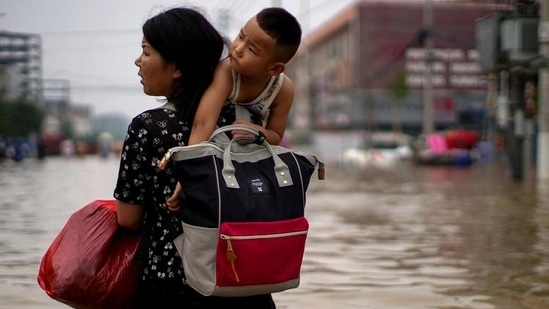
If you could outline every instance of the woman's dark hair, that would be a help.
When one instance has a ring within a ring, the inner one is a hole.
[[[213,71],[221,58],[224,48],[228,45],[228,41],[218,32],[202,13],[190,8],[172,8],[147,20],[142,28],[144,37],[154,49],[158,51],[167,62],[174,63],[181,73],[181,77],[176,82],[175,89],[167,99],[174,104],[179,114],[180,119],[187,122],[191,126],[200,100],[204,92],[213,79]]]

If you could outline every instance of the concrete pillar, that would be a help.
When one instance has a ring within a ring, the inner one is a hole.
[[[539,44],[539,52],[543,59],[543,62],[539,70],[539,85],[538,116],[537,160],[536,177],[540,180],[549,180],[549,1],[541,0],[540,5]]]
[[[510,75],[510,99],[511,125],[507,129],[507,149],[511,171],[511,175],[514,180],[522,180],[524,175],[523,171],[524,167],[524,139],[525,135],[524,128],[524,115],[523,104],[525,79],[524,78],[524,73],[518,72],[512,72]]]

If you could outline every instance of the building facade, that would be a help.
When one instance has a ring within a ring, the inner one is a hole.
[[[479,66],[478,52],[475,47],[475,24],[477,20],[493,12],[506,9],[505,5],[498,4],[431,1],[430,10],[426,10],[426,1],[369,1],[355,2],[314,31],[305,39],[298,54],[289,65],[289,72],[296,84],[296,98],[291,123],[294,128],[312,128],[318,130],[355,130],[359,129],[380,130],[396,129],[412,134],[421,134],[425,94],[427,82],[431,90],[430,99],[435,130],[455,126],[479,126],[486,108],[486,78]],[[426,27],[426,18],[431,19],[431,27]]]
[[[17,99],[21,98],[39,104],[42,102],[42,50],[41,37],[36,34],[18,33],[14,32],[0,31],[0,93],[8,99]]]

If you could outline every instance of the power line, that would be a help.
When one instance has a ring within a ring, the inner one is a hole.
[[[39,34],[44,35],[70,35],[79,34],[81,35],[86,34],[104,34],[123,33],[138,32],[142,30],[139,28],[127,28],[125,29],[108,29],[86,30],[70,30],[50,31],[42,32]]]

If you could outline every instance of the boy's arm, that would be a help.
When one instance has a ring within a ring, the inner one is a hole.
[[[279,145],[284,134],[292,104],[294,99],[294,87],[292,81],[286,76],[284,76],[284,82],[277,96],[271,104],[269,115],[265,127],[262,127],[243,120],[236,120],[234,124],[243,124],[251,126],[263,132],[266,137],[267,142],[272,145]],[[232,132],[233,135],[240,134],[247,134],[244,132]]]
[[[294,100],[294,86],[290,78],[284,75],[284,82],[277,96],[271,104],[268,118],[265,127],[263,131],[269,144],[275,145],[279,145],[284,135],[288,120],[290,111]]]
[[[200,101],[194,120],[188,145],[192,145],[208,140],[215,129],[222,107],[230,93],[232,89],[232,77],[228,58],[221,61],[215,69],[213,80],[211,84],[204,93]]]

